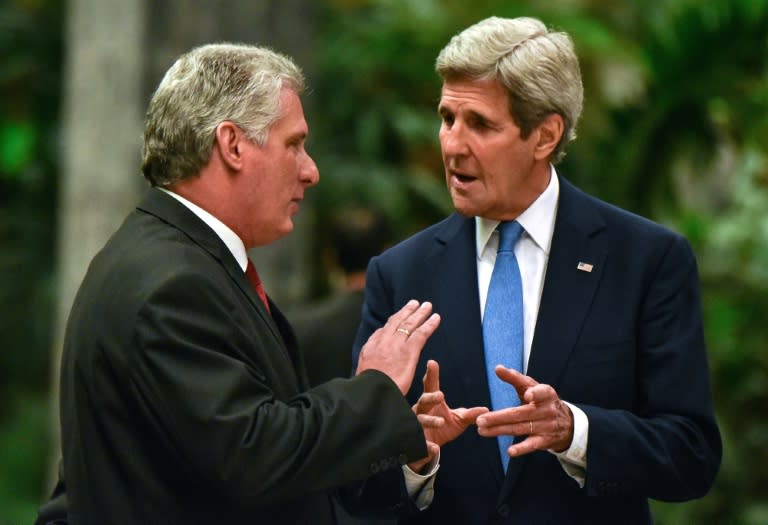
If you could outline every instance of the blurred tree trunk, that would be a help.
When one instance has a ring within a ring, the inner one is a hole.
[[[313,3],[308,0],[276,0],[255,2],[247,0],[174,0],[149,4],[142,0],[103,1],[99,0],[72,0],[68,3],[63,113],[63,162],[59,217],[58,275],[59,287],[52,354],[52,458],[49,482],[54,482],[60,452],[58,397],[60,361],[65,323],[77,289],[92,258],[138,200],[142,185],[139,169],[143,114],[148,100],[165,71],[180,53],[205,42],[226,41],[262,44],[293,56],[311,80],[310,61],[313,44],[311,14]],[[305,210],[297,218],[296,231],[274,245],[258,249],[255,258],[270,295],[279,302],[298,300],[306,294],[308,273],[305,269],[312,210]]]
[[[51,479],[55,474],[55,467],[60,455],[58,401],[59,367],[64,327],[70,307],[90,260],[120,223],[128,210],[135,204],[141,181],[137,178],[142,115],[141,104],[143,0],[123,0],[119,2],[104,2],[100,0],[71,0],[68,4],[65,35],[65,56],[63,105],[62,179],[59,199],[58,272],[58,289],[52,357],[52,406],[53,418]]]

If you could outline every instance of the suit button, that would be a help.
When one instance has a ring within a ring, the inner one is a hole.
[[[506,504],[502,504],[501,506],[497,508],[497,512],[500,516],[504,518],[508,517],[511,511],[510,505]]]

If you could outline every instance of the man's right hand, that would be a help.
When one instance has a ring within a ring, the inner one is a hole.
[[[374,332],[362,348],[359,356],[356,375],[370,369],[375,369],[385,373],[396,383],[403,395],[407,393],[411,386],[420,354],[427,340],[437,328],[440,322],[439,314],[432,313],[432,305],[428,302],[420,303],[412,299],[404,307],[389,318],[386,324]]]
[[[459,408],[451,409],[446,403],[444,393],[440,390],[439,375],[439,366],[437,362],[429,359],[423,381],[424,390],[422,395],[412,409],[423,426],[427,441],[435,443],[440,447],[460,436],[469,426],[475,424],[478,417],[486,413],[490,410],[485,407]]]
[[[428,457],[410,464],[409,467],[415,472],[419,472],[436,458],[441,447],[461,435],[470,425],[475,424],[477,417],[490,411],[487,407],[461,408],[451,409],[446,403],[444,393],[440,390],[439,373],[439,366],[437,362],[429,359],[423,381],[424,392],[412,408],[423,428],[428,447]]]

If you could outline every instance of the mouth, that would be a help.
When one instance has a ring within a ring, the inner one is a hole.
[[[469,175],[455,171],[450,171],[449,173],[451,185],[455,187],[462,187],[467,185],[477,180],[477,177]]]
[[[290,203],[291,203],[293,209],[291,213],[294,214],[298,213],[300,209],[302,200],[303,200],[303,197],[298,197],[291,199]]]

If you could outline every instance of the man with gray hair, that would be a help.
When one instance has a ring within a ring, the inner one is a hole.
[[[435,67],[443,82],[438,111],[442,122],[439,133],[446,180],[456,213],[384,252],[369,263],[362,321],[355,346],[357,350],[407,296],[431,301],[443,320],[423,350],[416,373],[426,373],[424,392],[441,389],[446,401],[429,407],[417,401],[421,389],[412,389],[409,395],[419,411],[461,421],[464,411],[447,406],[490,407],[492,411],[476,418],[478,432],[468,431],[442,448],[431,507],[406,522],[417,524],[651,524],[648,498],[679,502],[705,495],[712,485],[721,461],[721,442],[713,411],[702,323],[699,286],[694,254],[683,237],[650,221],[588,196],[569,183],[555,167],[575,133],[582,107],[583,91],[578,61],[570,37],[532,18],[501,19],[493,16],[458,33],[439,54]],[[449,437],[440,428],[427,430],[428,439],[442,446]]]
[[[304,83],[300,70],[289,58],[259,46],[220,44],[199,47],[180,57],[166,74],[152,98],[146,117],[142,172],[152,187],[91,263],[73,305],[66,329],[61,376],[61,424],[69,524],[154,524],[335,523],[330,491],[335,487],[410,463],[418,467],[436,448],[426,442],[422,425],[437,424],[439,418],[417,417],[402,395],[409,390],[420,350],[440,321],[429,304],[410,300],[364,345],[355,378],[334,380],[310,389],[303,361],[289,324],[265,291],[246,250],[272,242],[290,232],[306,190],[319,181],[317,166],[305,150],[308,129],[299,97]],[[417,503],[421,486],[418,481],[408,487]],[[39,523],[60,517],[41,515]],[[400,505],[399,491],[391,504]],[[384,512],[389,503],[379,496]]]

